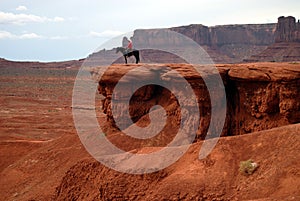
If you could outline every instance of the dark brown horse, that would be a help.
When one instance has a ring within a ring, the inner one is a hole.
[[[138,64],[140,60],[139,53],[139,51],[138,50],[134,50],[128,51],[123,47],[117,47],[116,49],[116,53],[121,52],[123,55],[125,59],[125,63],[127,64],[127,58],[133,56],[134,56],[136,60],[136,64]]]

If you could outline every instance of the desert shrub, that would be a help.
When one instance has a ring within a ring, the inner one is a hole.
[[[248,160],[244,161],[241,161],[240,163],[239,170],[242,174],[246,175],[250,175],[253,174],[254,171],[258,168],[258,164],[256,163],[251,159]]]

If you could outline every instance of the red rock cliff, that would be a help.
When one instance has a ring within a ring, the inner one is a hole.
[[[276,24],[260,24],[238,25],[226,25],[210,27],[194,24],[192,25],[170,28],[170,30],[180,33],[192,39],[203,47],[209,54],[216,63],[226,63],[239,62],[253,54],[258,53],[274,42],[274,35]],[[135,30],[133,38],[134,43],[138,48],[140,45],[148,47],[152,44],[166,45],[173,44],[174,46],[179,45],[181,41],[176,41],[177,38],[168,37],[162,38],[159,40],[149,40],[149,37],[144,37],[148,35],[156,35],[159,30],[157,29],[146,29],[144,30]]]
[[[300,88],[300,65],[284,63],[279,64],[267,63],[260,64],[226,65],[216,67],[218,68],[225,85],[227,102],[227,112],[225,125],[222,134],[224,136],[239,135],[268,129],[294,123],[300,123]],[[164,145],[165,141],[170,137],[170,133],[176,132],[178,128],[178,124],[180,117],[180,111],[172,94],[163,88],[153,85],[144,87],[138,90],[131,99],[130,112],[132,118],[137,124],[144,125],[149,121],[147,115],[149,108],[156,104],[162,105],[169,116],[167,130],[161,134],[159,138],[155,139],[155,145]],[[168,66],[182,73],[193,88],[198,99],[199,108],[201,115],[197,135],[197,139],[203,139],[207,133],[210,122],[211,114],[211,103],[208,92],[203,81],[196,72],[189,69],[192,66],[185,64],[156,64],[156,67]],[[107,123],[109,127],[115,127],[114,120],[111,110],[111,100],[119,97],[112,97],[112,93],[117,82],[127,71],[136,67],[132,65],[112,65],[99,82],[99,93],[105,97],[102,103],[102,107],[107,116]],[[141,76],[142,80],[150,76],[149,72],[141,72],[135,76]],[[159,76],[165,77],[169,75],[167,72]],[[123,84],[130,88],[127,82]],[[94,70],[95,77],[98,70]],[[145,65],[146,69],[152,67]],[[221,100],[225,97],[217,97]],[[218,104],[213,107],[219,107]],[[131,79],[137,79],[136,77]]]
[[[251,62],[264,61],[295,61],[300,60],[299,44],[300,40],[300,22],[296,23],[296,19],[290,16],[288,17],[278,17],[278,23],[260,24],[223,25],[210,27],[199,24],[194,24],[186,26],[175,27],[168,29],[141,29],[135,30],[132,38],[134,46],[138,49],[143,49],[141,52],[141,61],[147,63],[153,62],[156,63],[181,63],[182,61],[171,58],[172,56],[165,54],[155,50],[147,50],[147,47],[156,46],[166,47],[171,45],[173,48],[182,45],[182,41],[177,37],[171,36],[167,34],[156,37],[162,30],[171,30],[184,35],[190,38],[200,45],[208,53],[215,63],[239,63],[243,61]],[[107,54],[114,54],[115,49],[110,52],[105,50],[95,54],[101,54],[105,57],[112,57]],[[117,63],[122,63],[122,60],[118,60]]]
[[[256,54],[245,60],[246,61],[254,62],[265,61],[281,62],[292,61],[300,61],[300,24],[299,20],[296,24],[296,19],[290,16],[288,17],[283,17],[283,16],[278,18],[278,22],[276,28],[275,39],[275,43],[270,45],[267,49],[258,54]]]
[[[290,16],[286,17],[282,16],[278,18],[278,22],[277,24],[275,36],[276,36],[275,41],[276,43],[285,42],[300,42],[300,24],[299,20],[296,24],[296,20],[294,17]]]

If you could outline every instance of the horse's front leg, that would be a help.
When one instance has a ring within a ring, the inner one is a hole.
[[[128,57],[124,56],[125,60],[125,64],[127,64],[127,58]]]

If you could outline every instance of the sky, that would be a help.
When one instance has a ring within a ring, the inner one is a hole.
[[[85,58],[105,42],[123,33],[131,32],[136,29],[155,28],[165,28],[193,24],[202,24],[208,26],[231,24],[245,24],[276,23],[279,16],[293,16],[297,19],[300,18],[300,0],[287,0],[283,1],[269,0],[262,1],[254,0],[146,0],[72,0],[53,0],[49,1],[33,0],[0,0],[0,58],[18,61],[61,61]]]

